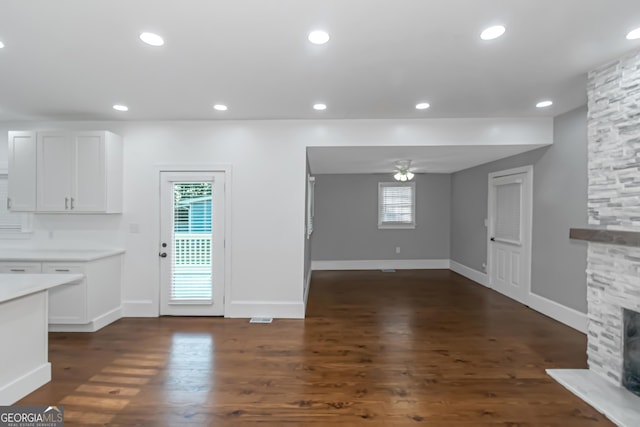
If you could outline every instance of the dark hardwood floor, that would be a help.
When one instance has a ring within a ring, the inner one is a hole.
[[[586,336],[447,270],[388,272],[314,272],[306,320],[275,320],[273,324],[249,324],[246,319],[193,318],[123,319],[94,334],[50,333],[50,357],[53,367],[53,381],[22,400],[19,404],[64,404],[67,426],[239,426],[250,425],[447,426],[613,426],[605,418],[545,374],[545,368],[585,368]]]

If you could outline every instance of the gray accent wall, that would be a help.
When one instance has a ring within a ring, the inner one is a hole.
[[[483,225],[487,214],[488,173],[528,165],[534,166],[532,266],[532,292],[559,303],[586,313],[586,262],[587,248],[584,242],[569,240],[569,229],[587,226],[587,113],[586,106],[558,116],[554,120],[554,145],[454,173],[452,179],[451,259],[472,269],[483,271],[482,265],[487,259],[487,228]]]
[[[393,182],[391,174],[334,174],[330,175],[316,175],[314,231],[312,235],[312,260],[382,260],[449,259],[451,190],[451,174],[418,174],[414,180],[416,184],[416,229],[387,229],[381,230],[377,229],[378,201],[378,182]],[[395,253],[396,246],[400,246],[400,254]]]

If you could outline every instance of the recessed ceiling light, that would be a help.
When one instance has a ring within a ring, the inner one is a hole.
[[[480,36],[482,40],[492,40],[497,38],[501,36],[505,33],[506,29],[504,26],[500,25],[496,25],[488,28],[483,31]]]
[[[416,104],[415,108],[419,110],[421,110],[428,109],[430,106],[430,104],[425,102],[421,102],[421,103]]]
[[[537,108],[545,108],[550,106],[553,105],[553,102],[549,100],[545,100],[545,101],[538,102],[536,105]]]
[[[143,42],[152,46],[160,46],[164,45],[164,41],[162,37],[156,34],[147,32],[144,32],[140,34],[140,38]]]
[[[308,35],[308,39],[311,43],[318,44],[324,44],[328,42],[330,38],[329,34],[328,33],[324,31],[319,30],[317,31],[313,31]]]
[[[213,108],[218,111],[227,111],[228,109],[229,108],[225,105],[221,104],[215,104]]]
[[[4,43],[0,41],[0,49],[5,47]]]
[[[325,104],[319,103],[318,104],[314,104],[313,107],[314,110],[323,111],[321,110],[326,110],[327,106]]]
[[[115,104],[117,105],[113,105],[113,109],[119,111],[125,112],[129,110],[129,108],[127,106],[119,104]]]
[[[626,37],[629,40],[633,40],[640,39],[640,28],[636,28],[628,33]]]

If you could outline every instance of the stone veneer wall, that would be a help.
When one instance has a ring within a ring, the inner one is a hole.
[[[588,196],[589,225],[632,231],[640,231],[640,52],[635,52],[589,73],[588,88]],[[640,311],[640,248],[593,243],[589,243],[587,272],[588,290],[588,359],[590,368],[616,384],[621,383],[623,338],[622,333],[623,316],[622,307]]]

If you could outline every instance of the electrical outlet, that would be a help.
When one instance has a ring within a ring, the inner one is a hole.
[[[400,254],[401,249],[398,245],[396,248],[395,246],[395,252],[396,254]]]

